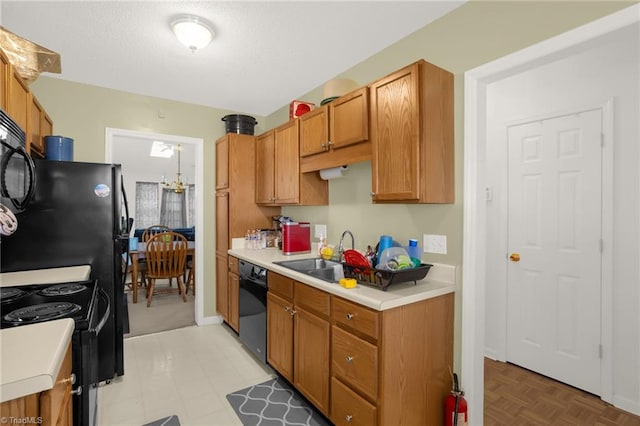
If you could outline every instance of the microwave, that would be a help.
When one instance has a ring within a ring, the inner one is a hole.
[[[34,196],[36,183],[34,163],[26,149],[26,134],[5,111],[0,108],[0,188],[1,204],[13,212],[18,213],[24,210]]]

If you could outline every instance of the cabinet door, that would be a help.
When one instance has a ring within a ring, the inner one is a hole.
[[[299,202],[300,182],[299,155],[299,120],[292,120],[284,125],[280,126],[274,130],[275,144],[275,193],[276,203],[281,204],[295,204]]]
[[[228,301],[228,314],[229,318],[228,321],[230,326],[237,332],[239,332],[239,276],[234,273],[229,273]]]
[[[12,67],[9,68],[8,85],[7,112],[19,126],[22,129],[28,134],[27,124],[28,126],[29,99],[29,91],[28,87],[16,70]]]
[[[216,192],[216,251],[220,253],[226,253],[229,249],[229,201],[230,193],[225,191]]]
[[[72,356],[71,345],[69,345],[64,359],[57,377],[53,388],[42,393],[40,397],[40,413],[44,424],[59,426],[71,426],[73,423],[68,421],[72,418],[72,397],[71,392],[72,384],[70,379],[72,371]]]
[[[295,310],[295,333],[294,337],[295,349],[295,363],[294,386],[302,393],[324,414],[328,414],[329,405],[330,355],[330,323],[296,305]]]
[[[7,78],[9,71],[10,66],[8,59],[1,48],[0,51],[0,108],[6,111],[7,109]]]
[[[368,111],[368,89],[364,87],[354,92],[352,92],[328,104],[329,108],[330,126],[330,145],[332,149],[337,149],[362,142],[368,140],[369,126]]]
[[[29,116],[29,126],[28,124],[29,132],[27,136],[29,145],[29,149],[32,154],[34,152],[44,156],[44,142],[41,131],[41,117],[45,114],[43,109],[35,97],[31,94],[30,99],[31,97]]]
[[[256,179],[255,186],[256,190],[255,199],[257,204],[273,204],[275,201],[275,166],[274,162],[275,154],[275,139],[273,131],[269,131],[256,137],[256,161],[255,165],[256,171]]]
[[[298,118],[300,129],[300,157],[303,157],[323,152],[329,149],[329,114],[328,105],[322,107],[311,111]]]
[[[274,293],[268,292],[267,297],[267,359],[270,365],[286,378],[288,381],[293,382],[294,375],[293,350],[293,325],[292,306],[290,302],[273,294]]]
[[[227,136],[221,138],[216,141],[216,190],[229,188],[229,169],[228,165],[229,151],[229,137]]]
[[[40,133],[41,133],[43,152],[44,150],[44,137],[53,135],[53,122],[47,113],[43,110],[40,119]]]
[[[418,201],[420,192],[419,167],[420,154],[419,149],[420,127],[419,114],[419,64],[416,63],[371,84],[371,130],[372,152],[372,188],[374,201]]]
[[[224,321],[229,322],[229,302],[228,304],[229,296],[228,271],[227,254],[216,254],[216,311],[220,314]]]

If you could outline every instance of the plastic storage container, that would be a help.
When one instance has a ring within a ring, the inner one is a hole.
[[[73,139],[71,138],[60,136],[47,136],[44,138],[45,146],[45,159],[59,161],[73,161]]]

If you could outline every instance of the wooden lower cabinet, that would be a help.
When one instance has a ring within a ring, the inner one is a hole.
[[[331,309],[332,341],[331,420],[337,425],[348,424],[387,425],[443,425],[443,403],[451,388],[451,380],[449,369],[453,369],[453,329],[454,295],[449,294],[378,312],[332,295]],[[372,414],[376,420],[371,420]]]
[[[72,368],[72,361],[71,344],[69,344],[64,359],[53,388],[49,390],[4,402],[0,405],[0,415],[10,423],[33,424],[40,424],[56,426],[69,426],[73,425],[72,386],[71,374]]]
[[[230,255],[228,258],[229,271],[228,280],[228,322],[232,329],[239,333],[239,289],[240,289],[238,268],[239,264],[238,259]]]
[[[224,321],[228,323],[229,321],[229,293],[228,278],[229,274],[228,265],[228,256],[225,254],[220,254],[216,253],[216,309]]]
[[[267,326],[268,352],[267,357],[269,364],[291,383],[325,415],[329,415],[330,361],[330,331],[329,314],[330,298],[329,294],[306,285],[275,274],[269,273],[270,288],[267,298]],[[293,291],[293,298],[288,297],[291,287]],[[274,286],[270,285],[275,279],[278,284]]]
[[[444,420],[444,400],[452,387],[450,372],[453,368],[453,329],[454,297],[452,293],[381,311],[377,311],[288,278],[270,271],[267,313],[268,362],[274,368],[336,425],[397,426],[440,425]]]
[[[335,426],[343,425],[368,426],[375,426],[377,423],[377,407],[360,396],[334,377],[331,380],[331,389],[332,393],[331,404],[331,419]]]

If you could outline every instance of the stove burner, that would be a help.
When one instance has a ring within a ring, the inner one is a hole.
[[[77,283],[65,283],[51,286],[44,289],[39,292],[42,296],[66,296],[78,293],[89,289],[85,285]]]
[[[4,320],[15,325],[30,324],[55,319],[68,316],[82,309],[81,306],[73,303],[61,302],[53,302],[51,303],[47,303],[29,306],[15,310],[4,316]]]
[[[0,302],[4,303],[16,300],[28,294],[29,293],[18,288],[12,287],[0,287]]]

